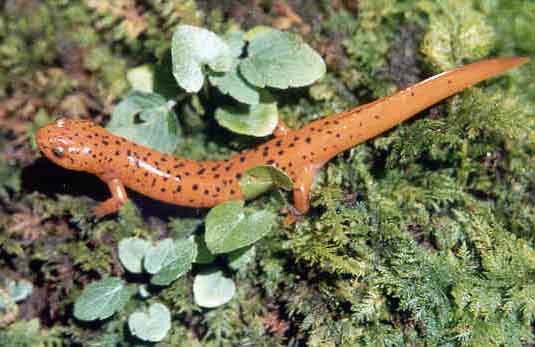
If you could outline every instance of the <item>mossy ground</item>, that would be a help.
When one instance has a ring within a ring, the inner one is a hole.
[[[173,311],[172,333],[159,346],[358,346],[524,346],[534,344],[535,292],[535,136],[535,62],[501,77],[487,82],[439,104],[396,129],[336,157],[319,175],[313,194],[313,208],[298,225],[278,229],[257,244],[255,262],[233,274],[238,289],[237,297],[223,307],[203,311],[192,302],[192,276],[183,277],[155,295]],[[117,317],[99,324],[83,325],[72,318],[72,304],[85,284],[107,275],[126,276],[117,259],[116,246],[119,239],[134,235],[152,239],[187,234],[197,228],[206,211],[176,208],[133,196],[141,215],[132,206],[116,217],[94,222],[88,215],[94,200],[104,200],[106,189],[95,177],[61,170],[39,156],[31,139],[36,128],[60,115],[89,117],[105,123],[115,102],[129,89],[124,75],[128,68],[165,59],[174,25],[181,23],[201,25],[218,32],[237,26],[269,25],[298,32],[328,61],[329,74],[312,88],[276,92],[282,116],[292,127],[364,103],[450,67],[489,56],[532,55],[535,48],[535,3],[528,0],[366,0],[208,1],[119,0],[112,2],[50,0],[0,1],[0,261],[0,278],[27,279],[35,285],[32,296],[18,306],[18,318],[1,324],[0,344],[8,346],[69,345],[127,346],[134,341],[121,322],[135,307],[128,307]],[[180,101],[178,111],[184,135],[177,153],[194,158],[220,157],[250,145],[250,141],[223,131],[213,122],[213,100],[204,94]],[[276,192],[253,202],[258,205],[279,203]]]

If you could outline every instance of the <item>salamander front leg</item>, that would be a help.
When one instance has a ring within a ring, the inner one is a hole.
[[[126,192],[124,186],[120,180],[116,179],[112,179],[106,182],[111,193],[112,197],[101,203],[94,209],[94,214],[99,218],[109,214],[117,212],[128,200],[128,197]]]

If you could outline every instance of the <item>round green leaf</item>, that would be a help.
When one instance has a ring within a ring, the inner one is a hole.
[[[106,319],[122,308],[130,298],[133,293],[120,278],[110,277],[105,279],[92,283],[85,287],[82,293],[77,299],[74,306],[74,317],[83,321],[89,321]]]
[[[224,107],[216,110],[216,119],[220,125],[236,133],[260,137],[269,135],[273,132],[277,125],[278,119],[278,111],[276,103],[259,103],[261,104],[247,106],[243,105],[240,107]]]
[[[198,92],[202,87],[204,80],[204,76],[202,70],[202,65],[207,64],[213,71],[224,72],[229,70],[233,61],[232,52],[227,43],[212,32],[202,28],[186,25],[179,25],[174,32],[171,45],[171,49],[173,64],[173,74],[179,85],[188,92]]]
[[[227,253],[254,243],[270,232],[272,227],[275,223],[276,215],[268,211],[245,211],[243,201],[227,201],[211,209],[206,218],[206,226],[205,239],[208,249],[214,254]]]
[[[286,173],[273,166],[260,166],[247,170],[240,181],[240,186],[242,193],[246,199],[252,199],[273,188],[281,188],[287,190],[291,190],[293,186],[291,178],[286,175]]]
[[[178,258],[177,250],[173,239],[167,238],[159,241],[157,245],[151,247],[146,251],[144,261],[144,266],[147,271],[152,274],[155,274],[160,271],[163,267],[172,263]]]
[[[118,254],[119,258],[125,269],[132,273],[141,273],[143,269],[142,264],[143,258],[146,251],[151,247],[151,243],[146,240],[141,239],[137,238],[125,238],[120,241],[118,247]]]
[[[239,101],[243,103],[254,105],[260,103],[260,94],[259,90],[244,79],[239,72],[237,61],[228,72],[222,73],[213,73],[209,78],[210,82],[217,87],[223,94],[227,94]]]
[[[245,46],[245,34],[241,31],[233,31],[225,34],[224,37],[225,42],[226,42],[230,49],[232,57],[236,58],[240,57],[243,51],[243,47]]]
[[[145,64],[128,70],[126,77],[132,88],[139,91],[148,93],[153,92],[154,86],[154,73],[153,68],[149,65]]]
[[[214,271],[216,272],[202,273],[195,276],[193,286],[194,302],[201,307],[212,308],[220,306],[231,300],[235,293],[236,288],[233,280],[224,276],[222,271]]]
[[[33,284],[26,280],[12,281],[14,280],[7,280],[7,289],[10,296],[14,302],[19,302],[24,300],[32,294],[33,288]]]
[[[157,342],[163,340],[166,336],[171,327],[171,315],[169,310],[164,304],[156,303],[150,306],[147,312],[142,312],[138,311],[131,314],[128,320],[128,325],[132,334],[142,340],[152,342]]]
[[[118,104],[113,111],[111,119],[106,128],[113,133],[126,138],[137,143],[163,152],[172,153],[176,148],[178,141],[178,135],[179,131],[176,114],[173,112],[174,102],[168,102],[161,96],[157,94],[134,91]],[[135,121],[138,114],[140,122]]]
[[[248,264],[254,260],[256,254],[256,250],[255,246],[249,246],[251,247],[246,247],[235,251],[229,254],[227,258],[229,267],[234,270],[239,271],[246,269]]]
[[[174,258],[170,257],[163,263],[161,268],[151,279],[152,284],[161,286],[169,284],[190,270],[194,261],[197,256],[197,247],[193,235],[188,238],[178,240],[174,242]]]
[[[309,85],[323,76],[326,72],[326,68],[321,56],[305,43],[304,43],[300,37],[294,34],[275,30],[271,30],[254,36],[248,47],[248,57],[240,62],[240,71],[247,81],[256,86],[262,88],[267,86],[284,89],[290,87],[299,87]]]
[[[198,252],[195,261],[195,263],[202,264],[207,264],[212,263],[215,259],[215,257],[210,251],[207,247],[204,238],[201,236],[195,236],[195,240],[197,247]]]

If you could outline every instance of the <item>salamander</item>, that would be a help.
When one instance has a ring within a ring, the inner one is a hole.
[[[88,120],[77,120],[62,118],[38,130],[36,138],[40,151],[53,162],[65,168],[94,174],[107,184],[112,196],[97,206],[94,212],[98,216],[103,216],[117,211],[127,200],[126,187],[162,202],[191,207],[211,207],[228,200],[243,199],[240,189],[239,181],[246,170],[261,165],[272,165],[287,173],[294,182],[293,192],[294,206],[299,213],[304,214],[309,208],[309,192],[315,175],[324,164],[339,153],[376,136],[404,121],[432,105],[474,84],[507,71],[528,61],[528,57],[511,57],[485,60],[444,72],[401,90],[394,94],[356,108],[314,121],[298,129],[290,129],[280,122],[272,139],[254,148],[237,154],[226,160],[196,161],[161,153],[110,133],[105,129]]]

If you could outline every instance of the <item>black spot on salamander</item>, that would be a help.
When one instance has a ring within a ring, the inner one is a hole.
[[[180,193],[182,189],[181,186],[177,186],[175,190],[175,192]]]
[[[379,119],[379,115],[374,115],[375,120],[376,119]]]
[[[168,181],[168,177],[164,177],[163,180],[164,182]]]
[[[220,178],[220,174],[215,174],[213,177],[216,179]]]
[[[115,153],[116,156],[119,156],[120,155],[120,151],[117,150]]]
[[[278,148],[279,147],[282,145],[283,141],[281,140],[279,140],[275,142],[275,144]]]
[[[185,176],[189,176],[192,174],[189,172],[185,172],[184,174]]]
[[[122,144],[121,143],[119,140],[115,140],[115,144],[118,145]]]
[[[148,177],[148,172],[144,172],[144,177]]]
[[[295,147],[295,143],[290,143],[288,147],[292,148]]]
[[[412,96],[415,96],[415,93],[413,92],[412,91],[410,95]]]
[[[175,165],[172,167],[175,169],[181,168],[185,166],[185,164],[181,163],[179,163]]]
[[[215,166],[211,168],[212,173],[213,172],[217,171],[220,167],[220,165],[219,164],[215,165]]]
[[[192,187],[193,190],[196,191],[197,191],[199,187],[198,188],[198,184],[193,184]]]
[[[334,120],[333,122],[335,125],[339,125],[340,123],[338,120]]]
[[[289,167],[292,167],[293,165],[292,161],[291,163],[290,161],[288,164]]]
[[[340,132],[339,134],[338,132],[336,135],[336,138],[340,138],[341,136]]]
[[[230,166],[225,167],[225,171],[227,172],[231,170],[230,169],[232,168],[232,165],[228,165]]]
[[[160,190],[163,194],[166,190],[165,188],[161,188]]]
[[[201,168],[201,169],[197,171],[197,175],[200,175],[204,174],[205,170],[206,172],[205,168]]]
[[[216,191],[219,192],[221,191],[221,188],[220,187],[216,187]]]
[[[241,179],[242,175],[241,173],[237,173],[235,176],[237,180]]]
[[[309,144],[311,143],[311,138],[309,137],[308,136],[305,140],[306,143]]]
[[[361,122],[359,122],[359,127],[362,127],[363,125],[363,123]]]
[[[241,156],[239,160],[240,160],[241,163],[245,162],[246,158],[243,156]]]
[[[164,155],[161,159],[162,162],[166,162],[167,160],[167,159]]]
[[[446,83],[451,84],[452,82],[452,80],[448,80],[448,82]]]
[[[205,189],[203,193],[205,194],[203,195],[209,195],[209,190]]]
[[[294,136],[293,141],[298,141],[299,139],[299,137],[298,136]]]
[[[175,175],[175,179],[179,181],[182,179],[180,175]]]
[[[306,155],[302,155],[302,159],[305,160],[307,159],[307,156]]]
[[[156,183],[156,178],[153,178],[153,180],[151,184],[151,187],[154,187]]]
[[[275,163],[276,162],[272,159],[271,159],[267,161],[266,164],[271,165]]]
[[[278,153],[278,155],[283,155],[284,153],[283,149],[282,151],[281,149]]]
[[[103,145],[108,146],[109,144],[109,142],[105,140],[103,140],[102,143]]]
[[[235,190],[230,190],[230,194],[233,195],[235,194]]]

